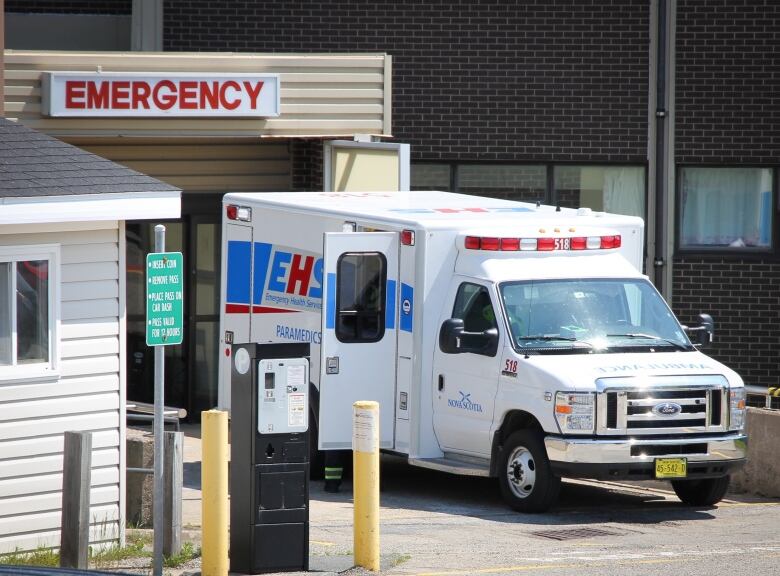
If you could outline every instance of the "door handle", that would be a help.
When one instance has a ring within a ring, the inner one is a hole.
[[[444,377],[443,375],[439,375],[438,378],[438,391],[440,392],[444,390]]]

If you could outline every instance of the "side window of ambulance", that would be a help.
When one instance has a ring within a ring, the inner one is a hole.
[[[495,313],[487,289],[480,285],[469,283],[462,283],[458,290],[453,310],[453,318],[463,319],[465,332],[483,332],[488,329],[497,327]]]
[[[387,268],[386,259],[382,253],[346,253],[341,256],[338,262],[337,276],[338,280],[336,306],[336,336],[339,341],[349,343],[364,343],[377,342],[383,338],[385,327],[385,313]]]

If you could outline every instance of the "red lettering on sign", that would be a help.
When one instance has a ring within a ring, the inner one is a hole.
[[[232,101],[228,101],[226,93],[228,88],[232,88],[236,92],[240,92],[240,85],[236,82],[231,80],[224,83],[221,88],[219,93],[221,105],[228,110],[234,110],[239,107],[240,103],[240,98],[236,97]]]
[[[117,109],[130,109],[130,97],[130,83],[127,81],[113,81],[111,87],[111,100],[112,108]]]
[[[148,99],[151,93],[151,89],[147,81],[139,81],[133,82],[132,91],[132,109],[138,109],[139,105],[145,109],[150,109]]]
[[[197,91],[198,83],[194,81],[181,81],[179,84],[179,94],[180,98],[179,105],[180,109],[197,109],[198,105],[198,96]]]
[[[152,98],[155,105],[162,110],[167,110],[173,107],[176,102],[176,87],[174,83],[168,80],[164,80],[157,83],[152,92]],[[167,89],[167,93],[160,93],[163,88]]]
[[[110,83],[106,82],[88,82],[86,88],[86,106],[89,108],[109,108],[109,93]]]
[[[252,109],[257,109],[257,101],[261,90],[263,86],[264,82],[260,81],[255,83],[254,88],[251,83],[247,81],[243,81],[244,87],[251,100],[250,105]]]
[[[69,109],[84,109],[85,107],[84,98],[86,81],[65,81],[65,107]]]
[[[301,268],[301,254],[294,254],[292,260],[289,270],[290,274],[286,292],[289,293],[296,293],[295,285],[300,284],[300,289],[296,292],[300,295],[305,296],[308,292],[309,283],[314,262],[314,257],[306,255],[304,264]]]
[[[216,81],[209,83],[201,80],[200,85],[200,108],[205,110],[207,102],[210,109],[219,109],[219,83]]]

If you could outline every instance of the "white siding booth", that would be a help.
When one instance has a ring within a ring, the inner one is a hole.
[[[6,120],[0,120],[0,379],[0,553],[60,546],[63,433],[71,430],[92,431],[90,544],[113,543],[123,537],[124,524],[125,348],[125,219],[178,218],[180,211],[179,190]]]

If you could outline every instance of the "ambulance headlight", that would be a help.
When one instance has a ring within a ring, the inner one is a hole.
[[[589,433],[593,433],[595,422],[595,401],[593,393],[581,393],[559,392],[556,395],[555,408],[555,416],[562,433],[577,433],[582,434]]]
[[[730,412],[729,429],[742,429],[744,426],[745,413],[746,397],[745,389],[741,387],[739,388],[733,388],[729,390],[729,400]]]

